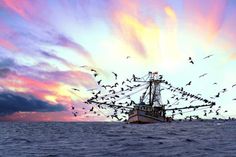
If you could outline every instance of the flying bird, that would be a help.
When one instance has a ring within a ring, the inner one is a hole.
[[[211,55],[213,54],[209,55],[203,58],[204,59],[210,58],[210,57],[214,55]]]
[[[191,64],[195,64],[194,63],[191,57],[188,58],[190,59],[188,59]]]
[[[94,73],[94,77],[95,77],[99,74],[96,73]]]
[[[77,117],[77,112],[73,112],[74,117]]]
[[[117,78],[117,74],[115,72],[111,72],[114,74],[115,78],[116,80]]]
[[[226,92],[227,90],[225,87],[223,90],[222,88],[222,93]]]
[[[91,69],[92,72],[98,72],[94,69]]]
[[[90,110],[92,112],[94,108],[93,106]]]
[[[125,58],[128,59],[132,57],[128,56]]]
[[[79,66],[82,68],[89,67],[86,65],[82,65],[84,66]]]
[[[99,86],[102,80],[100,80],[97,82],[97,83]]]
[[[205,76],[209,73],[205,73],[201,75],[198,77],[200,78]]]
[[[187,83],[186,86],[190,86],[191,85],[191,81]]]
[[[231,86],[233,87],[232,88],[236,86],[236,84],[235,84]]]
[[[167,104],[170,104],[169,100],[167,100]]]
[[[219,97],[220,95],[220,93],[219,93],[214,97]]]
[[[76,88],[71,88],[76,91],[80,91],[80,90]]]
[[[217,85],[217,82],[216,82],[214,83],[213,84],[213,85]]]
[[[106,86],[104,85],[100,86],[103,87],[105,90],[106,88]]]

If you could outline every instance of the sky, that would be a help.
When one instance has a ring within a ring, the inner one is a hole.
[[[112,72],[116,72],[120,80],[130,77],[134,74],[138,76],[144,75],[151,71],[161,73],[167,81],[178,87],[182,87],[191,80],[193,84],[185,89],[193,94],[202,93],[206,99],[215,95],[224,88],[228,90],[214,101],[228,112],[221,114],[226,117],[236,117],[236,91],[232,86],[236,83],[236,28],[236,1],[232,0],[177,0],[89,0],[33,0],[0,0],[0,120],[21,121],[102,121],[108,119],[104,116],[96,116],[92,114],[84,114],[81,108],[88,109],[92,106],[83,103],[89,96],[87,89],[97,88],[96,80],[90,70],[92,68],[96,69],[102,78],[112,83],[113,79]],[[75,105],[79,115],[75,118],[71,112],[71,105]],[[163,96],[163,101],[171,96],[169,93]],[[73,92],[71,88],[78,88],[81,92]],[[190,56],[195,64],[190,64],[188,60]],[[204,73],[208,74],[200,79],[199,76]],[[207,59],[202,59],[209,55],[214,55]],[[217,81],[217,85],[212,84]]]

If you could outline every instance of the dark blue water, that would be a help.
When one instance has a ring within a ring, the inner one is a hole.
[[[188,156],[186,157],[197,156],[220,156],[236,156],[236,121],[214,121],[208,122],[179,122],[139,125],[120,123],[39,123],[20,123],[0,122],[0,156],[6,157],[11,156],[21,157],[42,156],[54,157],[59,156],[79,156],[77,157],[86,156],[90,157],[93,156],[129,156],[134,157],[145,156]]]

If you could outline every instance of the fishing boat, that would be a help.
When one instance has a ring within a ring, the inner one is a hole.
[[[174,116],[178,114],[183,115],[182,110],[190,110],[190,112],[194,112],[199,108],[211,108],[216,104],[213,102],[188,92],[184,91],[183,87],[177,88],[173,86],[167,81],[162,78],[162,75],[159,75],[158,72],[150,72],[143,77],[139,78],[134,75],[132,79],[126,79],[130,83],[126,85],[124,80],[122,84],[124,86],[120,87],[115,86],[117,85],[110,86],[112,85],[102,86],[106,89],[109,87],[108,91],[105,90],[105,94],[101,94],[101,90],[94,94],[91,98],[86,101],[87,104],[92,104],[96,105],[98,111],[109,108],[115,110],[112,114],[105,117],[115,118],[119,121],[126,121],[129,123],[140,123],[138,124],[155,123],[170,122],[174,120]],[[161,96],[161,91],[165,89],[174,92],[178,93],[179,98],[174,99],[177,101],[172,104],[168,99],[166,104],[162,103]],[[188,100],[189,99],[199,101],[202,105],[191,105],[187,104],[172,108],[170,108],[179,104],[180,99]],[[139,103],[135,103],[135,101],[130,96],[142,91]],[[127,119],[123,118],[127,116],[129,117]],[[161,86],[161,84],[165,85],[166,87]],[[116,91],[117,88],[121,90]],[[121,119],[121,115],[123,114]],[[129,100],[130,102],[126,101]]]
[[[161,104],[160,84],[162,81],[163,80],[159,79],[158,74],[157,72],[154,73],[150,72],[149,75],[150,80],[148,81],[149,85],[147,89],[148,93],[146,92],[144,93],[140,99],[140,102],[137,106],[136,104],[132,110],[131,109],[128,115],[128,123],[147,123],[166,122],[170,122],[172,118],[170,117],[166,117],[166,114],[165,105]],[[149,99],[147,104],[143,101],[147,98]],[[136,82],[140,82],[142,81],[138,81]]]

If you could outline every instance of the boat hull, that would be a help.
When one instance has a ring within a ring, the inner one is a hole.
[[[143,124],[152,123],[165,122],[165,120],[161,119],[157,119],[153,117],[149,117],[141,116],[140,115],[138,116],[131,117],[128,119],[128,123],[132,123]]]
[[[150,115],[142,114],[143,113],[138,111],[134,113],[130,115],[129,114],[128,123],[135,123],[142,124],[151,123],[166,122],[166,121],[165,117],[155,117]]]

